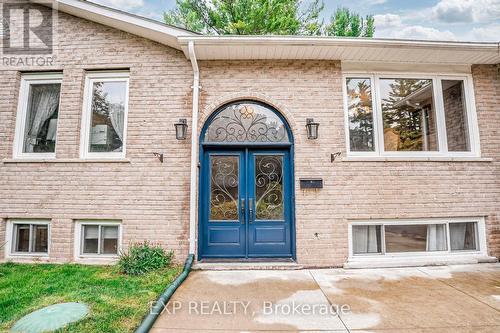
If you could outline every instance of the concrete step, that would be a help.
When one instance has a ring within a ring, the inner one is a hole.
[[[191,269],[196,270],[212,270],[216,271],[227,270],[297,270],[302,269],[305,267],[294,262],[276,262],[271,262],[196,262]]]

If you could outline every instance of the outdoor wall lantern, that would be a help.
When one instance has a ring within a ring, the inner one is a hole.
[[[314,119],[312,118],[307,118],[306,121],[307,138],[313,140],[317,139],[318,137],[318,130],[319,124],[318,122],[314,122]]]
[[[178,122],[174,124],[176,133],[176,139],[179,140],[184,140],[186,139],[187,127],[188,127],[186,119],[179,119],[179,122]]]

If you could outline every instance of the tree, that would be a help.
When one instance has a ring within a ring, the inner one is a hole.
[[[166,23],[202,33],[222,35],[232,34],[237,35],[320,35],[343,36],[373,36],[373,16],[367,16],[365,20],[358,15],[340,7],[332,17],[332,22],[326,25],[320,17],[325,5],[322,0],[313,0],[308,6],[304,6],[302,0],[176,0],[176,8],[164,13],[164,19]],[[343,15],[337,15],[338,11],[342,11]],[[341,24],[345,24],[345,28],[341,30]]]
[[[325,34],[331,36],[363,37],[373,37],[375,29],[374,24],[374,19],[372,15],[368,15],[364,18],[360,15],[351,11],[347,8],[338,8],[331,17],[330,22],[326,27]]]
[[[348,78],[346,82],[347,84],[347,92],[349,104],[348,103],[350,131],[350,142],[351,150],[360,151],[369,151],[373,149],[373,120],[371,86],[365,79],[350,79]]]
[[[398,133],[399,137],[398,150],[407,150],[418,151],[422,150],[422,134],[423,136],[422,121],[424,105],[413,105],[409,100],[405,103],[401,103],[402,99],[425,87],[429,87],[431,83],[427,80],[409,79],[394,79],[393,83],[389,84],[390,90],[387,98],[382,99],[382,104],[384,128],[392,128]]]

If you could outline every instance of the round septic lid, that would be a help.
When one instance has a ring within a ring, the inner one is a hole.
[[[59,329],[70,323],[75,322],[83,318],[88,314],[89,310],[88,306],[82,303],[70,302],[72,303],[64,303],[56,304],[42,308],[25,316],[15,323],[10,332],[36,333],[47,332]]]

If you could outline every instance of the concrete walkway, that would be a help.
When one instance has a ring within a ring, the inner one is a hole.
[[[467,333],[485,332],[500,333],[500,264],[469,265],[414,268],[352,270],[336,269],[283,271],[194,271],[174,295],[163,314],[159,317],[151,333],[179,332],[239,332],[264,331],[393,332],[397,333],[414,332]]]

